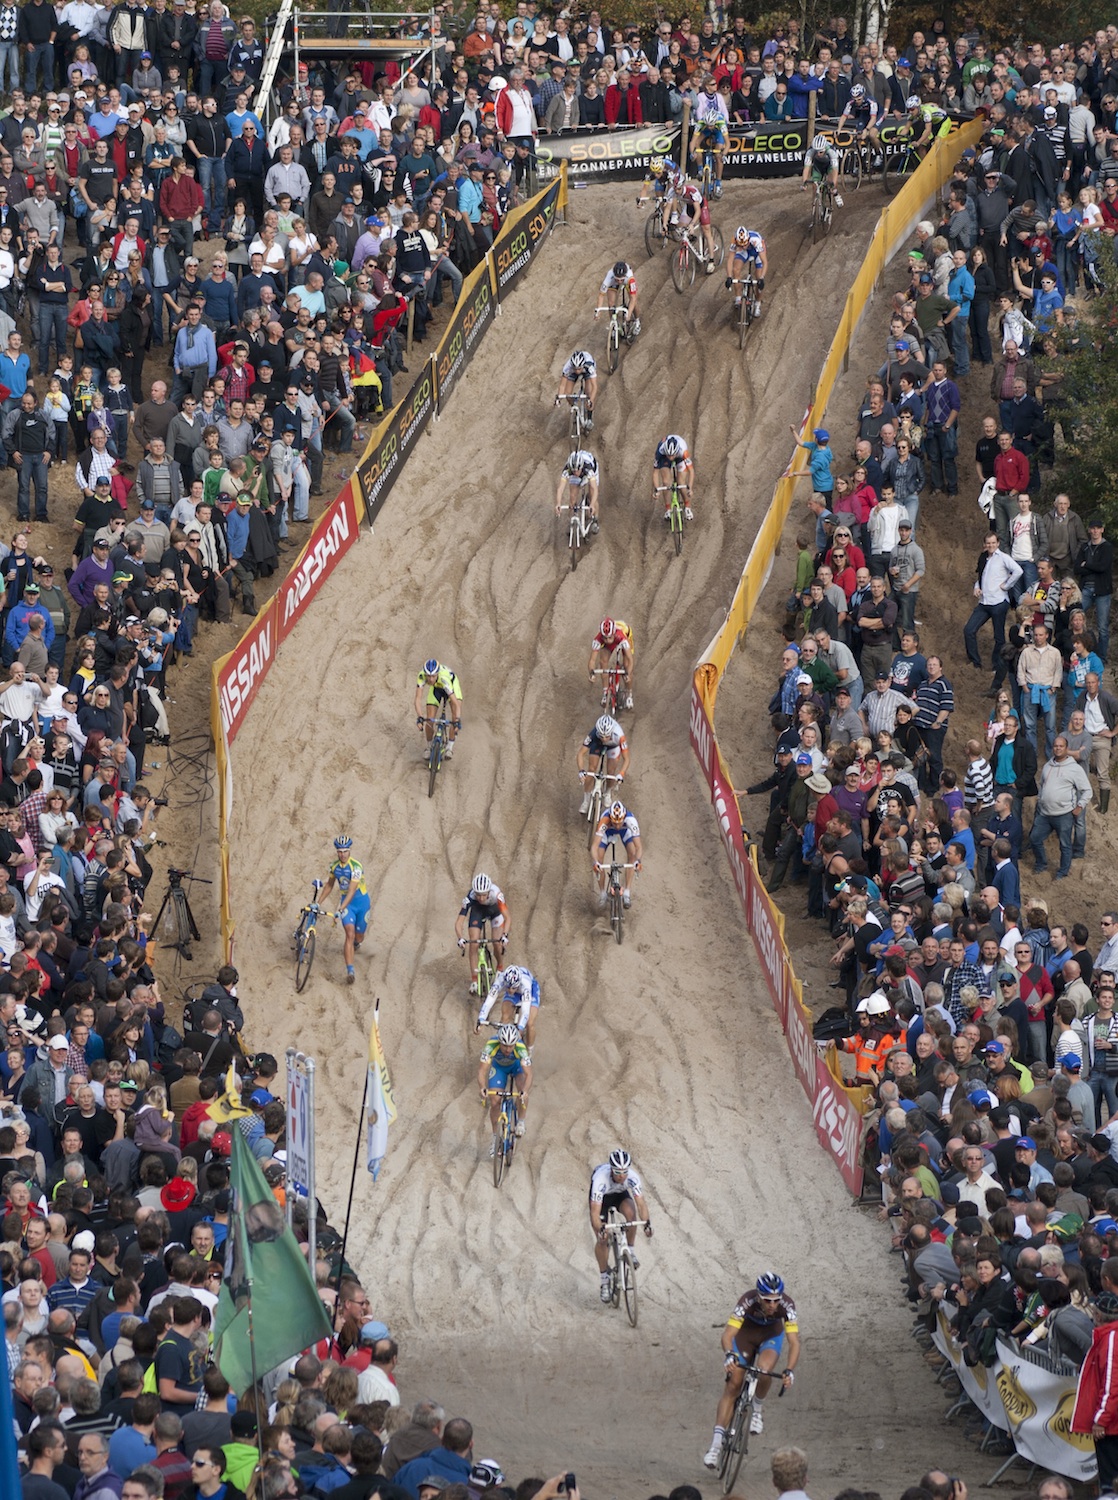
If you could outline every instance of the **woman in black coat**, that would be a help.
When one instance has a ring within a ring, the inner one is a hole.
[[[150,294],[144,289],[137,289],[122,311],[118,323],[121,345],[121,366],[122,376],[130,391],[134,402],[141,403],[145,398],[142,383],[144,362],[150,343],[153,323]]]
[[[974,360],[984,365],[992,365],[993,359],[989,329],[989,323],[991,302],[997,293],[995,276],[983,249],[975,247],[970,254],[970,267],[976,284],[969,315],[969,329]]]

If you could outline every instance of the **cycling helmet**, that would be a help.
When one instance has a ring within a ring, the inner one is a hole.
[[[757,1292],[763,1297],[780,1297],[784,1292],[784,1283],[782,1279],[777,1273],[770,1271],[761,1274],[757,1279],[756,1284]]]
[[[607,617],[601,621],[599,633],[602,637],[609,638],[613,636],[615,632],[615,621],[611,618]]]
[[[920,97],[914,95],[910,95],[906,100],[906,109],[912,111],[922,108]]]
[[[567,468],[570,473],[581,476],[593,471],[595,464],[594,456],[586,450],[574,450],[568,457]]]
[[[748,242],[750,232],[747,227],[743,225],[738,227],[735,233],[735,244],[743,245]]]
[[[617,821],[623,819],[626,815],[626,809],[624,804],[619,800],[615,800],[610,804],[609,811],[609,816],[612,820]]]
[[[821,134],[817,134],[812,141],[812,150],[816,152],[825,152],[829,150],[829,143],[826,137]]]
[[[609,739],[616,735],[619,731],[616,721],[610,715],[603,715],[598,720],[595,727],[598,737],[604,740]]]
[[[615,278],[621,278],[628,275],[628,266],[625,261],[620,260],[613,265],[613,274]]]
[[[572,353],[570,362],[573,369],[578,373],[583,373],[589,370],[593,364],[593,357],[588,351],[582,350],[577,350]]]
[[[520,1034],[518,1028],[513,1024],[503,1024],[498,1031],[498,1039],[501,1044],[508,1046],[516,1044],[520,1039]]]
[[[617,1148],[610,1153],[608,1165],[613,1172],[627,1172],[631,1166],[631,1154],[623,1148]]]
[[[340,853],[347,853],[353,848],[353,841],[351,837],[346,834],[339,834],[334,841],[334,848]]]
[[[471,890],[472,894],[476,896],[483,896],[488,894],[492,889],[492,882],[489,876],[484,873],[478,873],[474,878]]]
[[[514,989],[519,987],[522,981],[523,974],[521,969],[518,966],[514,965],[505,969],[503,973],[506,989]]]
[[[865,96],[865,88],[861,83],[856,83],[852,86],[850,96],[851,100],[862,100]]]
[[[663,156],[655,156],[651,158],[649,165],[649,171],[651,176],[660,176],[666,171],[666,164]]]
[[[432,658],[425,661],[423,668],[423,674],[427,676],[436,676],[440,670],[440,665],[437,659]]]
[[[666,456],[673,459],[677,459],[683,456],[684,450],[684,446],[680,440],[676,437],[670,437],[665,440],[664,449]]]

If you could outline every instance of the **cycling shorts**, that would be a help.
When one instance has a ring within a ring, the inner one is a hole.
[[[456,676],[450,689],[438,682],[428,687],[426,702],[428,707],[436,707],[444,705],[453,697],[459,701],[461,700],[461,690]]]
[[[771,1350],[779,1357],[784,1341],[784,1332],[778,1332],[765,1337],[759,1341],[755,1341],[746,1335],[747,1331],[744,1327],[735,1334],[734,1345],[738,1353],[752,1361],[762,1352]]]
[[[627,1201],[631,1203],[634,1201],[628,1188],[618,1192],[605,1193],[600,1201],[601,1221],[603,1225],[608,1219],[610,1212],[615,1209],[620,1210],[622,1204]]]
[[[516,1058],[505,1064],[499,1064],[495,1061],[491,1063],[488,1079],[488,1088],[493,1089],[507,1089],[509,1079],[520,1075],[524,1072],[521,1062]]]
[[[364,934],[371,908],[370,896],[358,893],[339,915],[343,926],[354,926],[358,933]]]
[[[506,918],[499,906],[483,904],[471,901],[468,905],[467,912],[467,923],[470,930],[483,928],[486,922],[490,923],[494,931],[504,925]]]
[[[730,262],[731,276],[733,272],[733,267],[736,262],[744,262],[748,268],[751,263],[760,273],[761,261],[761,252],[754,246],[739,247],[735,246],[731,253]]]
[[[700,144],[712,146],[715,144],[724,145],[727,137],[726,123],[720,116],[699,121],[697,128]]]
[[[711,223],[710,211],[709,206],[705,198],[701,198],[697,204],[691,197],[686,197],[681,200],[681,210],[686,211],[688,223],[697,223],[704,227],[709,227]]]
[[[620,829],[607,827],[600,836],[598,847],[600,852],[605,853],[614,841],[620,841],[626,850],[638,835],[628,826],[628,820]]]

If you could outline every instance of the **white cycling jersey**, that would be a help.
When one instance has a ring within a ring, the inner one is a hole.
[[[830,170],[837,172],[840,165],[840,156],[836,147],[831,143],[825,151],[818,151],[809,146],[805,154],[805,160],[811,158],[826,157],[828,161]]]
[[[587,380],[596,378],[596,362],[592,356],[584,356],[586,365],[585,369],[576,369],[572,358],[564,364],[562,371],[563,378],[570,380],[576,380],[581,377]]]
[[[494,982],[479,1012],[478,1023],[485,1024],[493,1007],[505,999],[518,1006],[516,1025],[522,1030],[526,1027],[532,1005],[539,1005],[539,985],[531,971],[519,965],[520,982],[514,986],[508,980],[509,969],[502,970]]]
[[[622,288],[627,287],[631,296],[635,296],[637,292],[637,283],[635,275],[631,267],[626,266],[626,274],[622,277],[616,277],[612,268],[607,272],[600,289],[602,293]]]
[[[578,483],[585,485],[591,477],[596,477],[598,473],[598,467],[596,459],[592,454],[585,450],[580,450],[570,456],[563,470],[563,477],[571,483]]]
[[[617,1182],[613,1179],[608,1162],[596,1168],[592,1175],[590,1187],[590,1202],[600,1204],[605,1196],[630,1195],[642,1196],[642,1185],[639,1177],[631,1167],[622,1182]]]

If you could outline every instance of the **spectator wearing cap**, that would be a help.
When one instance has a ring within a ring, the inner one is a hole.
[[[368,260],[375,259],[380,254],[382,245],[392,238],[387,232],[389,227],[386,219],[379,214],[374,213],[365,218],[365,228],[357,240],[350,258],[351,271],[355,274],[359,272]]]
[[[32,580],[27,583],[23,592],[23,598],[14,605],[8,613],[3,635],[3,664],[8,667],[17,657],[29,631],[31,618],[36,617],[42,621],[42,643],[49,653],[55,638],[55,629],[50,615],[40,601],[40,584]]]
[[[136,94],[153,93],[161,93],[163,86],[162,74],[150,51],[145,50],[141,52],[138,65],[132,72],[131,85]]]
[[[1029,1192],[1034,1195],[1038,1185],[1042,1183],[1052,1183],[1052,1176],[1048,1169],[1039,1163],[1037,1157],[1038,1148],[1035,1140],[1027,1135],[1017,1138],[1015,1146],[1015,1162],[1029,1169]]]

